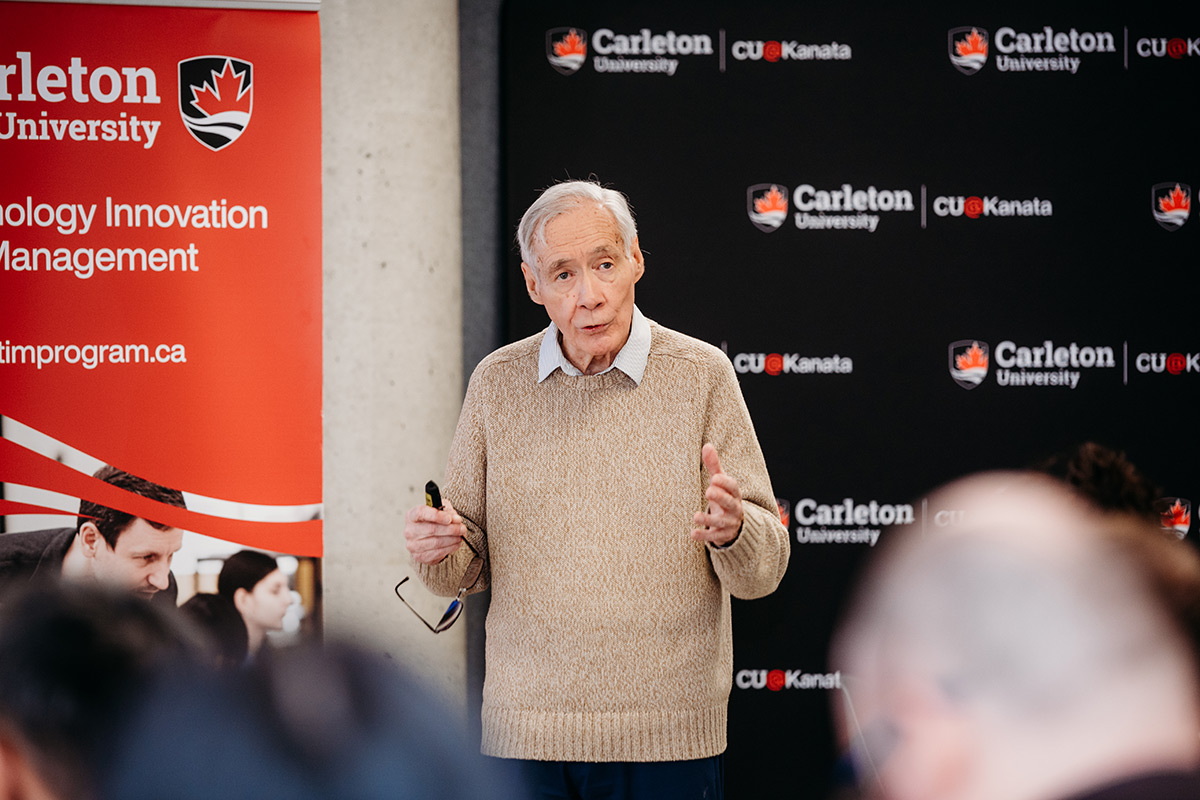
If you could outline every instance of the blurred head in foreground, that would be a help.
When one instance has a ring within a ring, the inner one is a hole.
[[[241,670],[214,670],[203,650],[204,641],[179,613],[103,587],[63,582],[22,591],[0,609],[0,800],[260,800],[279,797],[289,800],[432,800],[519,800],[524,797],[512,774],[470,745],[464,724],[429,692],[377,656],[345,644],[297,647]]]
[[[243,800],[278,798],[294,800],[462,800],[469,798],[519,800],[517,787],[497,764],[486,762],[466,736],[464,726],[425,688],[403,677],[391,663],[358,648],[336,642],[319,647],[310,643],[280,651],[277,656],[236,671],[202,671],[192,675],[171,674],[146,695],[119,741],[118,754],[109,762],[101,798],[116,800]]]
[[[1187,783],[1186,793],[1200,786],[1191,771],[1200,763],[1200,718],[1196,661],[1170,593],[1195,590],[1194,553],[1185,547],[1158,552],[1174,545],[1131,516],[1103,514],[1076,494],[1045,476],[1013,473],[976,476],[949,485],[930,502],[964,512],[957,527],[894,538],[864,576],[854,602],[835,637],[831,661],[842,671],[845,700],[838,721],[867,796],[902,800],[1055,800],[1157,772],[1179,772],[1165,780]],[[1173,572],[1176,556],[1193,566]],[[1159,797],[1148,789],[1131,797]]]
[[[114,732],[124,717],[162,671],[199,654],[199,642],[171,611],[146,602],[133,594],[101,586],[64,582],[40,586],[12,595],[0,611],[0,798],[56,798],[63,800],[93,797],[94,781],[100,767],[111,757]]]

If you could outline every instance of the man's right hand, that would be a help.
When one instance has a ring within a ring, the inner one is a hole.
[[[448,500],[444,500],[442,509],[433,508],[427,505],[414,506],[407,512],[404,533],[406,546],[414,561],[421,564],[436,564],[457,550],[461,544],[467,530],[462,518],[456,513]]]

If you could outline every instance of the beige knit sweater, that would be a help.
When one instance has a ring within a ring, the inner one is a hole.
[[[730,597],[757,598],[775,590],[788,564],[789,548],[760,448],[729,359],[710,345],[653,324],[649,361],[640,387],[617,369],[602,375],[569,377],[560,370],[537,384],[539,334],[500,349],[481,361],[471,378],[448,461],[444,494],[468,523],[470,540],[489,560],[477,589],[491,585],[492,595],[486,626],[486,675],[482,711],[483,753],[500,757],[578,761],[662,761],[708,757],[724,751],[732,665]],[[738,480],[745,503],[743,532],[728,549],[714,549],[689,539],[693,513],[704,508],[708,475],[701,462],[702,445],[715,444],[724,470]],[[438,565],[420,568],[422,579],[438,594],[453,595],[472,553],[464,546]]]

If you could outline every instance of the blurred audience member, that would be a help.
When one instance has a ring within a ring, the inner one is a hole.
[[[282,630],[284,616],[292,601],[287,581],[273,556],[258,551],[242,550],[226,558],[218,577],[218,594],[231,602],[242,617],[248,636],[248,652],[250,661],[257,656],[266,639],[267,631]]]
[[[1080,492],[1103,510],[1131,513],[1149,520],[1159,521],[1153,505],[1160,490],[1138,470],[1125,454],[1094,442],[1086,442],[1070,449],[1054,455],[1034,466],[1036,470],[1060,479]]]
[[[1154,524],[1146,526],[1105,526],[1106,530],[1130,558],[1138,559],[1149,569],[1152,585],[1177,616],[1200,656],[1200,557],[1191,546],[1178,541],[1179,537],[1163,529],[1160,513],[1154,507],[1161,492],[1124,454],[1094,442],[1086,442],[1041,462],[1036,469],[1066,482],[1103,511],[1131,514]]]
[[[196,657],[200,644],[173,611],[106,587],[58,581],[12,592],[0,612],[0,798],[51,798],[69,800],[92,797],[97,770],[111,757],[112,734],[119,721],[160,672],[177,661]]]
[[[121,740],[120,755],[113,759],[101,797],[116,800],[264,800],[456,800],[461,799],[518,800],[524,796],[510,774],[478,753],[461,725],[423,689],[403,679],[390,665],[345,645],[331,645],[322,650],[307,646],[289,648],[244,670],[185,677],[176,675],[150,693]]]
[[[1200,555],[1187,543],[1169,535],[1153,524],[1144,526],[1111,526],[1105,531],[1126,558],[1139,562],[1147,571],[1151,586],[1161,600],[1173,613],[1192,644],[1200,665]]]
[[[991,474],[952,483],[934,499],[940,507],[964,510],[962,525],[920,536],[897,533],[862,579],[855,601],[836,634],[831,660],[842,673],[845,701],[838,724],[852,748],[866,795],[891,800],[1102,800],[1180,800],[1200,797],[1200,699],[1196,660],[1177,613],[1165,603],[1161,570],[1151,562],[1164,551],[1141,551],[1139,542],[1162,542],[1148,525],[1129,515],[1102,514],[1055,482],[1033,474]]]
[[[228,599],[217,594],[197,593],[180,606],[181,611],[192,620],[208,640],[215,666],[220,669],[235,668],[245,664],[248,654],[248,632],[242,616]]]

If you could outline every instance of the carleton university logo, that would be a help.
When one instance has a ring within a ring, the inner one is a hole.
[[[1190,214],[1190,185],[1177,183],[1168,183],[1155,184],[1152,191],[1152,209],[1155,220],[1165,229],[1172,231],[1177,230],[1185,224]]]
[[[949,30],[949,57],[953,65],[961,72],[968,75],[972,75],[979,71],[986,63],[988,55],[989,43],[987,30],[973,26],[956,28]]]
[[[781,187],[777,184],[759,184],[747,188],[747,211],[750,221],[762,232],[771,232],[779,228],[786,219],[788,212],[788,191],[786,187]]]
[[[587,31],[580,28],[555,28],[548,31],[546,35],[546,57],[553,68],[563,75],[569,75],[578,71],[584,64],[587,52],[587,47],[586,43]]]
[[[1185,538],[1191,526],[1191,504],[1188,499],[1177,497],[1165,497],[1155,501],[1155,509],[1160,514],[1162,530],[1171,532],[1179,539]]]
[[[989,348],[987,343],[979,340],[960,340],[949,345],[949,369],[952,379],[964,389],[972,389],[979,385],[987,376],[989,365]]]
[[[180,109],[184,124],[195,139],[213,151],[218,151],[236,141],[246,129],[251,116],[253,92],[251,63],[226,56],[206,56],[179,61],[179,87]]]

